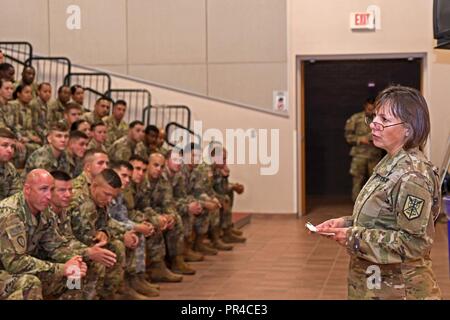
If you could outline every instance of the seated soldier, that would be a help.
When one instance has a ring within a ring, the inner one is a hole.
[[[140,121],[137,120],[130,123],[128,132],[127,136],[125,136],[114,142],[111,146],[108,151],[109,156],[112,161],[129,161],[133,155],[138,155],[142,157],[146,158],[147,154],[146,155],[145,147],[142,142],[144,135],[143,129],[145,125]]]
[[[89,139],[87,135],[80,131],[76,130],[77,131],[71,131],[69,135],[69,140],[66,152],[67,152],[67,157],[69,164],[69,173],[72,178],[76,178],[82,173],[83,169],[83,159],[87,150],[87,146]]]
[[[5,128],[0,128],[0,201],[19,192],[22,188],[22,182],[18,173],[14,165],[10,162],[14,155],[15,144],[17,140],[16,136],[9,130]]]
[[[188,262],[195,262],[205,260],[202,254],[192,250],[192,242],[193,222],[195,217],[201,214],[203,209],[199,202],[191,195],[187,195],[188,181],[188,177],[185,170],[182,170],[182,150],[177,150],[173,149],[168,151],[166,161],[166,165],[162,176],[169,182],[172,188],[173,197],[175,206],[182,219],[183,224],[184,244],[184,259]]]
[[[71,95],[71,101],[78,105],[79,105],[80,109],[82,113],[89,112],[90,110],[84,107],[84,88],[80,85],[77,84],[70,87]]]
[[[77,104],[72,102],[68,102],[65,108],[63,116],[62,122],[67,125],[68,128],[71,128],[72,124],[78,120],[79,120],[82,114],[82,110],[80,106]]]
[[[145,129],[145,137],[144,142],[146,149],[147,154],[148,156],[153,153],[158,151],[158,142],[160,134],[160,130],[154,125],[148,125]]]
[[[89,192],[89,188],[93,179],[105,169],[108,168],[109,162],[108,155],[101,150],[91,149],[92,150],[87,150],[83,159],[83,171],[78,177],[73,180],[73,187],[74,195],[77,196],[81,194],[87,195]]]
[[[42,169],[37,169],[30,172],[27,176],[22,191],[0,202],[0,269],[17,278],[26,275],[21,281],[15,284],[13,288],[4,287],[0,296],[7,298],[11,294],[23,293],[22,297],[27,298],[26,290],[33,290],[32,298],[39,299],[50,296],[62,299],[81,299],[81,292],[76,284],[76,279],[68,278],[73,276],[84,278],[87,271],[87,267],[81,256],[69,247],[62,237],[56,230],[46,209],[48,207],[51,196],[51,189],[54,184],[54,180],[48,172]],[[55,262],[44,260],[38,255],[43,252]]]
[[[131,220],[128,216],[128,210],[124,200],[124,192],[128,187],[130,185],[133,168],[129,162],[121,161],[119,162],[113,162],[110,167],[117,173],[121,180],[122,184],[121,192],[112,202],[109,209],[110,216],[114,219],[123,223],[127,230],[134,230],[137,234],[139,238],[139,246],[134,250],[127,250],[126,253],[127,262],[126,275],[125,277],[131,287],[141,294],[151,297],[159,296],[159,286],[151,284],[147,281],[145,261],[146,257],[146,237],[151,236],[154,232],[154,227],[150,223],[143,221],[145,222],[138,223]]]
[[[152,208],[158,215],[167,220],[167,227],[163,234],[167,249],[167,253],[172,272],[189,275],[195,274],[195,270],[190,267],[184,260],[183,256],[184,252],[184,232],[182,220],[176,209],[173,198],[171,185],[162,175],[165,164],[165,159],[163,155],[159,153],[154,153],[150,156],[147,174],[147,180],[142,187],[142,191],[144,198],[138,205]]]
[[[22,85],[20,86],[25,86],[27,85],[31,87],[32,91],[32,96],[34,99],[37,95],[38,89],[37,83],[36,85],[35,80],[36,72],[33,66],[29,65],[28,65],[23,68],[23,70],[21,76],[22,76],[21,80],[15,83],[15,87],[17,88],[17,86]]]
[[[52,93],[52,89],[51,84],[47,82],[43,82],[38,85],[37,97],[32,100],[30,104],[33,114],[34,121],[32,122],[36,124],[35,129],[42,141],[45,141],[48,131],[48,123],[47,118],[49,107],[49,102],[51,98]]]
[[[103,122],[107,125],[107,139],[104,145],[108,148],[116,141],[123,137],[127,135],[128,131],[128,124],[123,120],[124,118],[127,106],[126,102],[123,100],[117,100],[113,105],[112,114],[103,118]]]
[[[155,227],[155,232],[153,236],[147,239],[147,259],[149,263],[147,265],[147,272],[152,280],[158,282],[178,282],[182,281],[182,276],[175,274],[168,269],[165,263],[166,249],[163,233],[169,228],[173,228],[174,220],[170,219],[165,215],[158,213],[149,206],[150,201],[145,187],[147,184],[146,177],[146,173],[148,165],[148,161],[138,156],[133,156],[130,162],[133,166],[132,183],[130,187],[131,197],[127,196],[126,201],[130,218],[136,221],[141,222],[148,221]]]
[[[17,168],[23,168],[25,164],[25,160],[36,150],[44,143],[36,130],[38,124],[34,121],[38,119],[33,118],[33,112],[30,103],[32,99],[32,89],[30,85],[18,85],[15,90],[13,96],[15,100],[10,102],[10,104],[14,113],[14,130],[18,137],[20,143],[25,144],[25,152],[18,151],[15,155],[15,164]]]
[[[133,289],[124,281],[125,255],[125,247],[133,249],[137,247],[139,240],[134,231],[127,231],[120,223],[115,220],[110,218],[108,211],[108,207],[112,200],[120,191],[121,185],[121,181],[117,174],[111,169],[105,169],[93,179],[87,194],[78,194],[73,197],[69,209],[72,229],[75,236],[78,240],[89,246],[97,245],[99,247],[104,247],[114,252],[117,260],[113,267],[106,269],[103,288],[100,288],[98,293],[102,299],[115,299],[120,298],[117,294],[120,292],[122,294],[121,298],[134,299],[146,299]]]
[[[98,122],[101,122],[103,117],[107,116],[109,113],[111,102],[110,98],[105,97],[101,97],[97,99],[94,107],[94,111],[90,112],[87,112],[82,115],[82,119],[86,120],[87,121],[92,125]]]
[[[87,121],[82,119],[78,119],[80,120],[77,120],[73,123],[72,124],[70,128],[70,131],[75,131],[77,130],[82,132],[86,134],[89,138],[90,140],[92,137],[91,124]]]
[[[72,199],[72,184],[71,177],[66,173],[62,171],[52,171],[51,174],[55,181],[54,186],[51,192],[50,206],[48,207],[49,213],[54,218],[54,224],[59,234],[67,241],[66,246],[70,247],[73,251],[79,252],[88,267],[88,272],[82,284],[83,299],[91,300],[98,298],[97,293],[97,287],[101,287],[105,271],[105,267],[109,268],[114,266],[116,262],[116,255],[111,251],[100,247],[96,245],[89,247],[77,240],[73,234],[68,209],[68,207]]]
[[[50,102],[49,105],[47,117],[47,121],[50,126],[55,123],[63,119],[65,108],[70,99],[70,89],[67,85],[63,85],[58,88],[57,95],[58,95],[57,99]]]
[[[69,172],[69,165],[66,152],[66,148],[69,136],[68,132],[68,128],[61,123],[56,123],[51,126],[49,132],[47,139],[48,140],[48,144],[41,147],[32,153],[26,161],[24,172],[27,173],[34,169],[41,168],[50,171],[59,170]]]
[[[102,121],[96,123],[91,126],[92,134],[92,138],[88,144],[87,148],[90,149],[100,149],[104,151],[105,152],[107,152],[106,148],[104,144],[106,140],[107,136],[106,132],[107,128],[104,122]]]
[[[244,190],[244,185],[237,183],[230,183],[228,180],[229,174],[229,170],[226,164],[227,151],[222,145],[210,145],[210,152],[212,159],[213,181],[213,188],[222,204],[220,220],[220,225],[223,233],[222,240],[227,243],[241,243],[247,241],[242,235],[242,231],[233,228],[232,217],[232,207],[234,199],[234,192],[242,194]]]
[[[1,63],[0,66],[0,79],[1,79],[12,82],[14,86],[15,82],[15,70],[14,66],[9,63]]]

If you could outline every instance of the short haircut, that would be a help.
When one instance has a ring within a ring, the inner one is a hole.
[[[129,125],[129,129],[131,129],[135,127],[136,125],[140,125],[144,126],[144,123],[142,121],[136,120],[134,121],[132,121]]]
[[[43,82],[39,84],[38,87],[38,91],[40,91],[43,87],[44,86],[50,86],[48,87],[52,88],[50,83],[48,82]]]
[[[108,185],[116,189],[121,188],[122,186],[121,180],[118,174],[112,169],[106,168],[108,169],[104,169],[99,175],[100,176],[108,183]]]
[[[64,109],[64,113],[69,113],[69,111],[73,109],[78,109],[76,110],[82,111],[82,107],[77,103],[73,102],[68,102]]]
[[[71,177],[67,172],[59,170],[53,170],[55,171],[51,171],[50,173],[55,180],[62,181],[71,181],[72,178]]]
[[[67,125],[63,122],[61,121],[59,121],[53,124],[49,127],[49,133],[53,131],[57,131],[64,132],[69,131],[69,129]]]
[[[96,127],[101,126],[105,126],[106,128],[106,124],[102,121],[99,121],[91,125],[91,130],[94,131]]]
[[[69,88],[70,89],[68,85],[61,85],[58,89],[57,93],[60,94],[64,88]]]
[[[9,70],[10,68],[14,68],[14,66],[9,63],[1,63],[0,66],[0,72],[5,72]]]
[[[417,147],[423,150],[430,132],[430,118],[427,104],[425,99],[419,91],[413,88],[401,86],[390,86],[378,94],[375,103],[376,110],[378,110],[382,107],[387,107],[395,117],[400,119],[409,128],[410,133],[402,147],[406,150]]]
[[[89,138],[84,132],[77,130],[73,130],[75,131],[71,131],[69,135],[69,140],[77,140],[84,139],[89,140]]]
[[[143,164],[148,165],[148,160],[136,154],[134,154],[134,156],[133,154],[129,160],[129,162],[135,161],[139,161],[145,163]]]
[[[104,151],[102,149],[96,148],[91,149],[87,150],[83,158],[83,165],[84,165],[92,161],[93,161],[95,154],[103,154],[107,156],[109,155]]]
[[[78,130],[79,126],[83,123],[85,122],[89,124],[90,127],[91,125],[88,121],[83,119],[80,119],[78,120],[73,123],[72,124],[70,129],[71,131],[75,131]]]
[[[0,128],[0,138],[5,138],[10,139],[17,140],[17,136],[10,130],[6,128]]]
[[[180,155],[182,157],[184,153],[183,149],[182,149],[178,147],[174,147],[174,148],[168,150],[165,155],[166,159],[170,159],[170,157],[171,157],[173,153]]]
[[[35,71],[35,68],[31,65],[25,65],[22,70],[22,74],[25,70],[29,69],[33,69],[31,70]]]
[[[7,82],[11,82],[11,80],[7,79],[0,78],[0,88],[2,88],[4,83]]]
[[[157,126],[153,125],[148,125],[145,129],[145,134],[150,134],[151,132],[155,133],[159,135],[159,128]]]
[[[81,85],[77,84],[73,85],[70,87],[70,89],[72,95],[75,94],[76,90],[80,88],[84,90],[84,89]]]
[[[127,105],[126,101],[124,100],[120,100],[122,99],[118,100],[115,102],[114,101],[113,107],[117,106],[118,105],[122,105],[126,107]]]
[[[110,168],[113,169],[119,169],[123,167],[127,168],[128,170],[133,171],[133,167],[130,163],[130,162],[122,160],[118,160],[120,161],[115,161],[110,164]]]
[[[112,101],[109,97],[105,96],[103,96],[99,97],[96,101],[95,104],[98,104],[100,101],[105,100],[111,103]]]

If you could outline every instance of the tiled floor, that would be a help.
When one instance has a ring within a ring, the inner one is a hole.
[[[192,264],[198,270],[195,276],[185,276],[183,282],[175,284],[161,284],[161,299],[346,299],[346,281],[348,257],[344,249],[333,242],[316,235],[309,235],[304,229],[305,222],[310,221],[315,224],[329,218],[345,215],[351,213],[351,204],[345,202],[335,203],[321,203],[320,207],[313,208],[308,216],[298,219],[293,216],[278,215],[253,215],[250,224],[242,229],[247,237],[247,243],[236,245],[232,252],[221,252],[218,256],[208,257],[206,261]],[[447,224],[438,224],[436,240],[432,255],[435,271],[445,299],[450,299],[450,287],[447,244]]]

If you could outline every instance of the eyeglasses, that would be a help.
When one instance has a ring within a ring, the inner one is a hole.
[[[375,130],[379,131],[383,131],[386,128],[395,126],[400,125],[405,123],[403,122],[402,122],[390,125],[384,125],[380,123],[376,122],[374,122],[375,115],[371,115],[369,116],[365,116],[365,122],[369,127],[371,123],[372,124],[373,124]]]

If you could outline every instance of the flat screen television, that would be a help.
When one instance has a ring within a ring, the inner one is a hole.
[[[434,38],[438,40],[437,44],[437,48],[450,48],[450,0],[433,0],[433,24]]]

